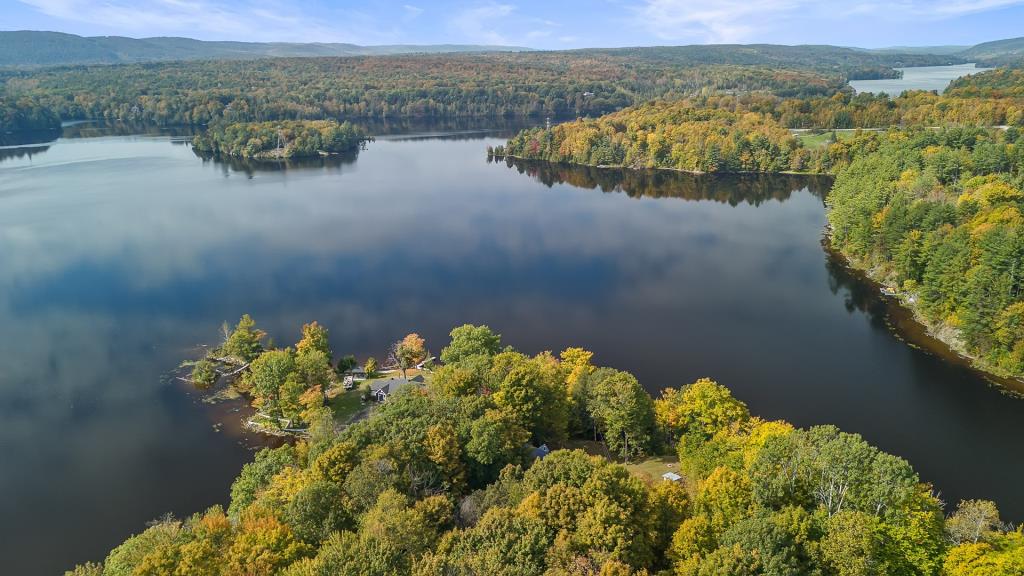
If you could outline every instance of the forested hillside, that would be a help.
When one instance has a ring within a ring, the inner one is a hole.
[[[906,461],[875,449],[858,436],[824,425],[802,431],[785,422],[758,419],[724,387],[705,379],[651,398],[630,373],[592,365],[590,352],[577,348],[530,357],[502,346],[501,337],[482,325],[457,327],[427,382],[395,393],[368,418],[337,431],[320,403],[320,390],[309,375],[322,379],[331,355],[326,331],[308,324],[296,349],[262,351],[261,334],[245,321],[227,340],[254,360],[246,379],[260,394],[262,409],[285,405],[286,398],[301,398],[311,425],[309,439],[257,454],[234,482],[228,508],[215,507],[185,519],[164,518],[112,550],[102,563],[83,565],[68,573],[77,576],[264,575],[473,576],[793,574],[846,575],[1012,575],[1024,571],[1024,533],[1005,529],[992,502],[966,500],[947,518],[942,504]],[[543,442],[556,449],[540,459],[531,448]],[[662,480],[662,469],[680,473],[680,481]]]
[[[1024,68],[1001,68],[967,76],[954,80],[946,90],[945,95],[950,96],[971,97],[1006,98],[1024,99]]]
[[[589,165],[664,168],[703,172],[768,172],[791,171],[830,172],[847,164],[856,153],[874,146],[871,134],[857,134],[814,148],[805,147],[787,128],[847,129],[852,128],[883,129],[908,125],[939,126],[948,124],[985,126],[1009,124],[1024,127],[1024,102],[1015,99],[997,98],[956,98],[923,92],[908,92],[893,100],[884,94],[835,95],[827,98],[785,99],[769,95],[717,96],[668,102],[660,101],[633,107],[595,119],[576,120],[547,129],[523,130],[495,154],[524,158]]]
[[[525,48],[479,45],[418,45],[364,46],[334,43],[310,43],[207,41],[175,37],[130,38],[119,36],[84,37],[65,33],[40,31],[0,31],[0,66],[27,67],[90,64],[115,64],[166,61],[229,59],[234,60],[274,57],[305,57],[464,52],[517,51]]]
[[[921,64],[938,62],[937,57],[917,55],[883,55],[827,46],[723,45],[483,54],[460,54],[333,58],[287,58],[234,62],[217,61],[57,68],[37,71],[0,70],[0,108],[6,116],[22,118],[15,129],[27,123],[36,128],[54,128],[52,118],[126,120],[163,124],[203,124],[220,120],[231,122],[291,119],[333,119],[411,116],[593,116],[657,98],[677,98],[715,92],[743,93],[765,91],[784,97],[830,95],[839,90],[847,78],[894,76],[891,66],[909,61]],[[46,110],[45,117],[30,111]]]
[[[965,59],[987,66],[1021,66],[1024,62],[1024,37],[1000,40],[979,44],[957,54]]]
[[[892,134],[874,153],[855,160],[847,169],[840,171],[828,199],[833,244],[862,268],[872,270],[874,276],[902,289],[907,300],[955,347],[975,357],[983,367],[1003,375],[1024,376],[1024,246],[1024,144],[1016,127],[1006,131],[961,128],[938,131],[921,130]]]
[[[541,128],[521,132],[495,154],[524,158],[600,166],[653,167],[704,172],[776,172],[802,168],[807,152],[787,129],[770,117],[756,112],[731,111],[721,107],[703,106],[687,101],[649,103],[591,120],[582,120],[558,125],[549,130]]]

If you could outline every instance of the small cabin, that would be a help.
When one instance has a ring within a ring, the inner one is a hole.
[[[401,378],[395,378],[375,380],[370,383],[370,393],[377,402],[384,402],[392,394],[411,385],[423,384],[424,380],[421,376],[417,376],[408,380]]]
[[[667,472],[662,475],[662,479],[666,481],[673,482],[677,482],[682,480],[682,476],[673,472]]]

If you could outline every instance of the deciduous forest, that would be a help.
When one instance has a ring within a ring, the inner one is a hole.
[[[632,374],[591,364],[592,353],[579,348],[528,356],[503,346],[499,336],[486,327],[465,325],[454,330],[429,381],[394,394],[367,418],[338,431],[316,401],[306,401],[306,418],[312,423],[308,439],[259,453],[231,486],[231,503],[183,519],[165,518],[114,548],[102,563],[78,566],[72,575],[281,574],[292,576],[351,574],[388,575],[731,574],[1017,574],[1024,569],[1024,537],[1019,530],[1006,530],[993,503],[967,500],[948,510],[907,463],[829,425],[800,430],[785,422],[758,419],[724,387],[706,378],[651,398]],[[312,323],[295,349],[262,350],[262,335],[246,317],[224,347],[252,359],[249,380],[264,408],[269,398],[321,398],[314,380],[330,369],[327,333]],[[672,462],[680,480],[667,480],[645,471],[654,462]],[[556,449],[545,455],[532,448],[543,444]]]

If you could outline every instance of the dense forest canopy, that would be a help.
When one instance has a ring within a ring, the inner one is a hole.
[[[592,120],[582,120],[558,125],[551,129],[526,130],[511,139],[500,153],[524,158],[600,166],[655,167],[704,172],[727,171],[780,172],[802,161],[796,156],[803,152],[793,134],[772,118],[756,112],[731,111],[720,107],[703,106],[688,101],[647,103]]]
[[[851,77],[885,77],[897,74],[891,67],[908,60],[918,64],[939,63],[932,55],[881,55],[837,47],[752,45],[748,46],[693,46],[540,52],[327,58],[283,58],[248,61],[212,61],[104,66],[75,66],[34,71],[0,70],[0,113],[5,129],[52,128],[55,120],[114,119],[149,122],[163,125],[292,119],[341,119],[362,117],[547,115],[556,117],[597,115],[656,98],[678,98],[702,93],[767,91],[782,96],[832,95]]]
[[[789,129],[885,129],[912,126],[933,127],[951,125],[1024,127],[1024,98],[1015,92],[1023,84],[1018,70],[999,70],[965,77],[955,85],[951,96],[921,91],[908,91],[893,99],[887,95],[837,93],[829,97],[787,98],[761,93],[704,96],[672,101],[658,100],[631,107],[593,119],[581,119],[545,129],[525,129],[496,151],[497,155],[596,166],[622,166],[636,168],[665,168],[703,172],[774,172],[787,171],[832,172],[848,163],[857,152],[871,141],[871,134],[857,134],[810,149]]]
[[[953,128],[892,133],[880,145],[877,151],[859,158],[839,173],[829,199],[833,244],[861,267],[874,270],[874,275],[902,288],[920,311],[938,330],[950,332],[946,340],[975,357],[983,367],[1003,375],[1024,376],[1024,217],[1024,143],[1017,128],[1005,130]]]
[[[725,388],[707,378],[651,398],[632,374],[591,364],[592,354],[580,347],[528,356],[501,345],[500,336],[484,326],[457,327],[440,356],[444,362],[425,383],[395,393],[366,419],[337,430],[317,400],[321,395],[313,381],[324,378],[332,357],[326,329],[310,323],[295,348],[263,350],[263,333],[246,316],[222,348],[252,360],[247,380],[262,410],[296,410],[312,423],[308,439],[257,454],[233,484],[228,508],[215,507],[183,520],[164,518],[114,549],[101,564],[85,564],[68,573],[76,576],[241,575],[331,576],[336,575],[495,576],[791,574],[825,575],[1012,575],[1024,571],[1024,533],[1004,527],[994,503],[975,500],[961,502],[947,518],[942,504],[906,461],[875,449],[858,436],[824,425],[805,430],[755,417]],[[556,449],[541,458],[531,448],[543,442]],[[661,470],[678,471],[680,481],[662,480]],[[648,473],[645,464],[678,460],[670,469],[661,464]]]
[[[1024,68],[1001,68],[955,79],[950,85],[944,94],[951,96],[970,97],[1003,98],[1024,98]]]

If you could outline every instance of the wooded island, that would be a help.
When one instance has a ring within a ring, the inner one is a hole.
[[[348,152],[358,149],[368,138],[364,130],[347,122],[341,123],[329,120],[306,120],[302,121],[277,121],[273,122],[216,124],[195,136],[192,141],[194,149],[201,154],[210,154],[252,159],[280,159],[310,157]]]

